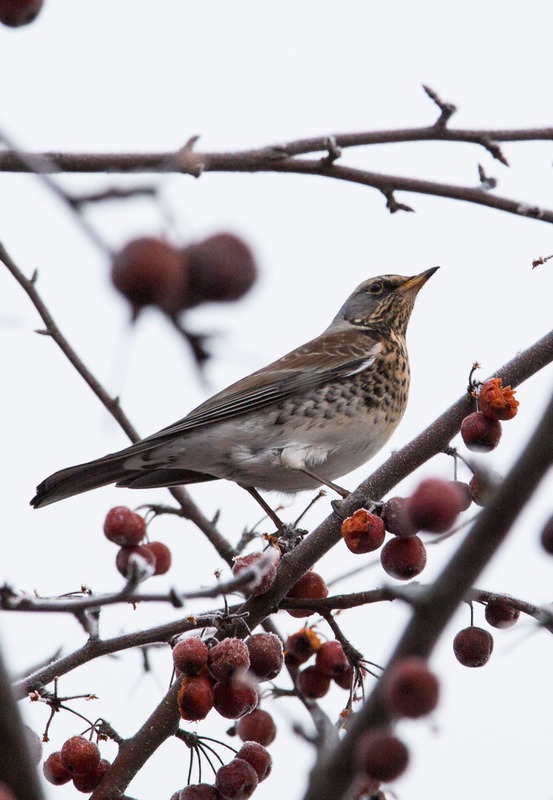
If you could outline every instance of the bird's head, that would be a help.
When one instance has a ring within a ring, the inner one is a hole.
[[[424,284],[440,267],[434,267],[414,276],[386,275],[375,277],[361,283],[345,302],[330,326],[333,329],[348,327],[391,330],[398,335],[404,336],[417,294]]]

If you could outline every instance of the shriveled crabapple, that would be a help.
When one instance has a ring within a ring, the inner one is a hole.
[[[463,440],[468,449],[476,452],[480,452],[484,453],[489,452],[497,447],[501,437],[502,429],[500,421],[496,419],[491,419],[483,414],[480,410],[470,414],[463,419],[460,430]]]
[[[493,638],[489,632],[476,626],[470,626],[456,633],[453,644],[453,648],[455,656],[462,665],[473,668],[484,666],[488,662],[493,650]]]
[[[210,673],[216,681],[224,681],[230,679],[235,672],[247,670],[250,665],[250,660],[248,648],[244,641],[238,638],[230,637],[223,640],[210,649],[208,655],[208,668]]]
[[[381,564],[386,573],[399,580],[409,580],[422,572],[426,564],[426,550],[421,540],[417,535],[403,538],[396,537],[388,542],[381,551]]]
[[[220,795],[223,800],[247,800],[253,793],[257,787],[259,780],[255,769],[244,759],[235,758],[227,764],[220,767],[217,771],[215,778],[215,785]]]
[[[272,743],[276,735],[276,726],[270,713],[262,709],[257,708],[252,712],[240,718],[236,726],[236,732],[242,741],[254,741],[266,747]]]
[[[303,575],[291,588],[285,596],[290,599],[299,598],[321,599],[328,596],[328,588],[323,578],[316,572],[310,570]],[[296,610],[292,609],[287,609],[288,613],[293,617],[300,618],[313,614],[315,610],[301,609]]]
[[[279,674],[283,666],[284,662],[283,646],[279,637],[272,633],[268,632],[250,635],[245,642],[248,649],[250,660],[250,671],[261,681],[271,680]]]
[[[481,386],[479,392],[479,407],[481,412],[490,419],[506,421],[511,420],[517,413],[519,402],[514,396],[515,392],[510,386],[502,387],[502,378],[493,378],[484,382]]]
[[[128,547],[137,545],[141,543],[146,533],[146,523],[144,518],[127,507],[123,506],[117,506],[110,509],[106,516],[103,527],[104,533],[107,539],[119,545]]]
[[[342,522],[341,529],[342,538],[349,550],[355,554],[364,554],[376,550],[383,544],[385,536],[385,528],[382,519],[378,516],[363,508],[356,511]]]
[[[198,721],[204,719],[214,706],[214,692],[212,679],[206,673],[191,677],[185,676],[182,682],[178,695],[178,704],[180,716],[187,721]]]

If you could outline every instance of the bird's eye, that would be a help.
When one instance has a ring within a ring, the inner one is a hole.
[[[372,294],[379,294],[382,292],[383,288],[383,283],[380,281],[373,281],[368,288],[368,292]]]

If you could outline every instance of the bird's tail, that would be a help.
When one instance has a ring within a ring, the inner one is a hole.
[[[129,473],[125,468],[125,462],[128,458],[128,454],[123,452],[111,454],[96,460],[66,468],[54,473],[39,484],[36,490],[36,494],[29,503],[35,508],[38,508],[78,494],[116,482],[127,477]]]

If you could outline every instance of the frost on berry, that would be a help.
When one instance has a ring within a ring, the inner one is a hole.
[[[493,420],[501,420],[506,421],[512,419],[517,413],[519,402],[514,398],[515,391],[511,389],[511,386],[503,387],[501,378],[493,378],[483,383],[479,392],[479,403],[480,411],[487,417]]]
[[[381,551],[381,563],[384,570],[391,576],[399,580],[409,580],[422,572],[426,564],[426,550],[421,540],[417,535],[403,538],[396,537],[388,542]]]
[[[175,668],[185,675],[192,676],[197,675],[207,663],[208,655],[208,647],[199,637],[191,637],[177,642],[173,648],[172,653]]]
[[[369,731],[360,738],[356,751],[358,761],[367,775],[379,781],[392,781],[399,777],[405,770],[409,761],[409,754],[406,745],[396,737],[389,733],[377,731]]]
[[[385,531],[384,524],[381,518],[362,508],[356,511],[342,522],[341,531],[342,537],[349,550],[355,554],[362,554],[374,551],[382,545],[385,537]]]
[[[334,640],[323,643],[317,652],[315,664],[320,673],[326,675],[330,678],[336,678],[349,670],[350,666],[349,662],[345,654],[341,642]]]
[[[499,597],[491,597],[486,605],[485,612],[485,619],[491,626],[498,629],[502,629],[510,627],[516,623],[520,615],[520,611],[511,603],[506,599]]]
[[[261,782],[267,778],[271,771],[272,767],[272,759],[268,751],[263,746],[256,742],[250,741],[246,741],[235,756],[246,761],[255,769],[259,782]]]
[[[144,518],[138,514],[123,506],[116,506],[111,509],[106,516],[103,529],[107,539],[119,545],[128,547],[139,545],[146,533],[146,523]]]
[[[155,554],[145,545],[139,545],[135,547],[121,547],[118,551],[116,557],[116,567],[120,574],[128,580],[139,582],[143,581],[155,574],[156,564]]]
[[[232,570],[233,576],[237,578],[244,572],[252,572],[252,577],[248,583],[242,586],[241,590],[247,595],[257,596],[265,593],[271,587],[274,582],[276,575],[278,563],[278,554],[275,548],[268,551],[251,553],[244,556],[238,556],[235,560]]]
[[[391,715],[401,717],[417,718],[429,714],[437,706],[439,695],[439,682],[423,658],[413,656],[403,658],[392,665],[387,676],[383,680],[382,692],[385,704]]]
[[[217,682],[214,687],[214,709],[222,716],[229,719],[237,719],[252,712],[257,706],[259,702],[259,694],[257,686],[250,676],[246,673],[237,673],[230,679]]]
[[[276,726],[272,717],[267,711],[257,708],[256,710],[240,718],[236,726],[236,732],[242,741],[254,741],[266,747],[272,743],[276,735]]]
[[[288,598],[303,598],[318,599],[328,597],[328,588],[323,578],[316,572],[311,570],[306,573],[291,587],[286,596]],[[315,610],[299,610],[288,609],[288,613],[293,617],[300,618],[314,614]]]
[[[430,478],[422,481],[408,501],[406,507],[406,512],[415,529],[423,530],[434,533],[443,533],[451,528],[460,512],[461,508],[461,497],[458,489],[449,481]]]
[[[270,633],[260,633],[249,636],[246,640],[246,645],[249,652],[251,672],[261,681],[271,680],[279,674],[283,666],[284,661],[283,648],[280,638],[274,634]]]
[[[485,665],[488,661],[493,650],[493,638],[489,632],[481,628],[474,626],[470,626],[458,632],[454,638],[453,647],[455,656],[460,663],[465,666],[475,668]]]
[[[190,721],[198,721],[204,719],[213,707],[214,703],[214,691],[212,681],[208,675],[201,674],[193,677],[184,676],[178,695],[178,705],[180,714],[183,719]]]
[[[314,700],[319,699],[326,695],[329,689],[331,678],[319,671],[314,664],[304,669],[298,673],[297,682],[298,689],[305,698],[309,700]]]
[[[250,665],[250,660],[248,648],[244,641],[234,637],[230,637],[220,642],[209,650],[208,657],[208,668],[211,674],[216,681],[225,681],[231,678],[235,672],[247,670]]]
[[[489,452],[497,446],[501,437],[502,430],[500,421],[496,419],[491,419],[479,411],[470,414],[463,419],[460,430],[463,440],[468,449],[477,452]]]
[[[171,800],[220,800],[220,796],[215,786],[203,783],[201,784],[189,785],[175,794]]]
[[[215,782],[216,787],[220,795],[223,800],[247,800],[254,792],[259,782],[256,771],[246,760],[235,758],[227,764],[220,767],[216,773]]]
[[[303,627],[301,630],[289,636],[286,641],[285,648],[285,660],[288,666],[297,666],[307,661],[321,646],[321,641],[319,637],[313,629],[308,627]]]
[[[82,736],[74,736],[64,742],[60,752],[60,756],[61,762],[67,771],[73,775],[82,775],[94,772],[97,768],[100,762],[100,752],[96,744]]]

